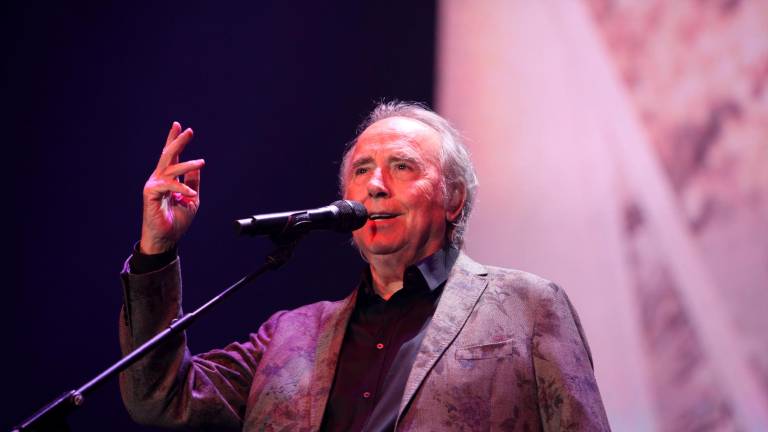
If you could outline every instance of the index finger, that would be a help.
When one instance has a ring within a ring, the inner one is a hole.
[[[178,121],[174,121],[168,134],[163,150],[165,150],[180,134],[182,130],[182,126]],[[178,155],[172,159],[171,164],[178,163]]]
[[[181,132],[182,128],[180,123],[176,121],[175,120],[172,124],[172,125],[165,143],[165,147],[166,147],[175,139],[176,139]]]
[[[165,168],[176,160],[193,136],[193,132],[191,128],[188,128],[182,132],[174,139],[164,147],[162,154],[158,162],[157,170],[161,170]]]

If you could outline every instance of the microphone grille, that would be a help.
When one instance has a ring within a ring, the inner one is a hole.
[[[341,232],[350,232],[360,228],[365,224],[368,218],[367,210],[363,204],[357,201],[349,200],[339,200],[330,204],[339,209],[338,222],[335,230]]]

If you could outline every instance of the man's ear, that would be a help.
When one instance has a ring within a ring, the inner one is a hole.
[[[451,198],[447,201],[446,212],[446,220],[453,223],[459,217],[465,204],[467,194],[466,187],[463,182],[459,182],[449,193]]]

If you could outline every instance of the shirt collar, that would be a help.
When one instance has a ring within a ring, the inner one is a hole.
[[[406,268],[404,276],[404,290],[413,285],[414,279],[420,275],[420,285],[425,285],[430,291],[434,291],[444,284],[447,280],[451,269],[459,256],[459,250],[450,246],[440,249],[431,255]],[[376,296],[373,291],[370,267],[368,265],[363,273],[361,284],[363,290],[366,294]]]
[[[430,291],[433,291],[447,281],[449,273],[459,254],[458,249],[449,246],[439,250],[433,254],[421,260],[409,268],[415,267],[420,272]]]

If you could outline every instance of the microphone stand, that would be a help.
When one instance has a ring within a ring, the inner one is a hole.
[[[278,269],[289,260],[298,242],[303,236],[305,232],[296,231],[283,233],[270,237],[277,247],[266,258],[264,263],[258,269],[244,277],[198,308],[178,319],[174,319],[167,328],[156,335],[95,377],[80,387],[62,394],[15,427],[12,431],[17,432],[25,431],[38,432],[69,431],[66,419],[68,415],[83,404],[86,396],[106,381],[129,367],[172,336],[182,332],[192,325],[195,320],[228,297],[266,272]]]

